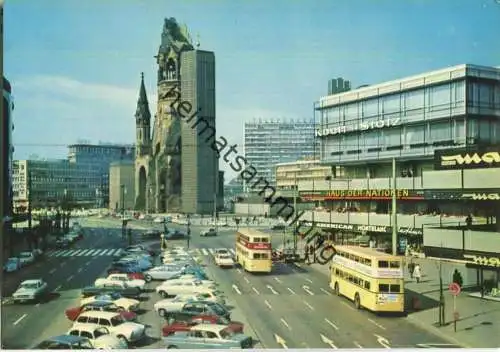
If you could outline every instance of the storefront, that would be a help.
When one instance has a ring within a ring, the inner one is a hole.
[[[496,253],[491,253],[489,254],[464,254],[463,256],[466,261],[467,259],[466,268],[476,269],[477,287],[480,288],[480,292],[473,295],[479,294],[484,298],[491,298],[500,301],[500,254]]]

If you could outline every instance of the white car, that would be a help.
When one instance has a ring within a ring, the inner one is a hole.
[[[125,340],[119,338],[115,336],[110,334],[109,330],[105,327],[97,327],[93,324],[79,323],[81,324],[75,324],[67,333],[67,335],[78,336],[85,337],[89,339],[95,349],[128,349],[128,345]]]
[[[163,265],[161,266],[154,267],[144,272],[144,277],[147,282],[151,282],[153,280],[167,280],[179,277],[184,272],[183,268],[179,266],[169,265]]]
[[[46,295],[48,288],[48,284],[41,279],[34,279],[30,280],[26,280],[21,283],[18,288],[13,294],[12,297],[15,302],[38,301]]]
[[[160,285],[164,286],[175,285],[186,283],[193,283],[205,285],[211,285],[215,286],[215,282],[211,280],[199,280],[198,278],[186,275],[186,276],[182,278],[180,277],[176,279],[166,280]]]
[[[127,311],[137,311],[139,307],[140,301],[134,299],[117,296],[119,297],[117,298],[112,294],[106,294],[108,295],[93,296],[84,298],[80,300],[80,306],[86,306],[86,305],[96,301],[108,301],[113,302],[117,306]]]
[[[177,297],[188,297],[195,301],[205,301],[218,303],[224,305],[226,304],[226,301],[221,291],[206,290],[197,293],[191,294],[183,294],[175,296]]]
[[[194,262],[194,260],[191,256],[187,255],[182,255],[180,256],[165,256],[162,258],[162,262],[165,264],[174,263],[185,263]]]
[[[211,228],[203,230],[200,232],[200,236],[205,237],[213,236],[217,236],[217,232],[216,232],[215,228]]]
[[[161,316],[165,316],[165,312],[176,312],[180,311],[185,304],[191,301],[194,301],[193,296],[183,295],[179,295],[175,297],[168,299],[164,299],[157,302],[153,306],[155,311]]]
[[[152,221],[155,223],[163,223],[165,222],[165,218],[163,217],[157,217]]]
[[[199,281],[190,281],[179,282],[171,284],[167,281],[162,284],[156,287],[156,292],[165,298],[171,296],[176,296],[180,294],[198,293],[205,292],[208,290],[214,291],[216,290],[216,286],[212,284],[204,284]]]
[[[76,322],[71,329],[78,329],[79,324],[93,325],[96,327],[106,327],[110,333],[114,335],[127,344],[141,340],[145,337],[145,325],[124,320],[120,314],[115,312],[95,311],[90,311],[82,313],[77,319]]]
[[[106,278],[99,278],[95,281],[94,286],[101,287],[108,284],[112,284],[123,283],[129,287],[136,287],[144,291],[146,285],[146,281],[138,279],[130,279],[127,274],[123,274],[117,273],[119,274],[111,274]]]
[[[215,256],[215,261],[216,265],[222,268],[225,267],[234,267],[235,263],[235,262],[232,256],[227,254],[219,254]]]
[[[31,264],[35,262],[35,255],[33,252],[25,251],[23,252],[21,252],[18,256],[21,266],[23,266]]]

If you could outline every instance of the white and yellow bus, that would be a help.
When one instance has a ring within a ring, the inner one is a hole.
[[[403,264],[402,258],[384,253],[368,248],[349,246],[335,246],[335,254],[332,259],[331,266],[331,277],[330,286],[338,296],[342,295],[353,301],[356,308],[360,309],[362,307],[374,312],[404,312],[404,287]]]
[[[237,231],[236,246],[236,262],[238,262],[245,271],[259,273],[257,272],[266,273],[272,272],[272,251],[270,235],[250,228],[244,228]]]

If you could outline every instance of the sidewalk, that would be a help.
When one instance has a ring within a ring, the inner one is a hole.
[[[439,311],[438,305],[439,299],[439,262],[431,259],[414,259],[414,262],[420,264],[423,275],[422,281],[418,284],[409,278],[405,269],[405,283],[407,315],[408,321],[449,341],[467,348],[500,348],[500,302],[493,301],[470,297],[467,292],[462,292],[456,299],[456,309],[459,313],[459,319],[457,323],[457,331],[454,333],[453,314],[453,297],[448,289],[455,268],[462,272],[465,264],[442,262],[442,271],[445,305],[445,312],[446,326],[438,327]],[[325,280],[329,280],[329,265],[311,264],[310,268],[325,275]],[[413,310],[411,302],[414,297],[418,299],[420,306],[420,310]],[[301,268],[306,265],[300,264]]]

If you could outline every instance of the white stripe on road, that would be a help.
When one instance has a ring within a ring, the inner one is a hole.
[[[65,251],[61,251],[54,256],[59,257],[63,255],[68,252],[70,251],[67,250],[63,250]]]
[[[55,268],[51,270],[50,269],[49,274],[53,274],[56,270]]]
[[[72,250],[68,252],[63,254],[62,256],[64,257],[68,257],[74,255],[75,251],[76,252],[75,250]]]
[[[304,303],[309,309],[314,310],[314,306],[313,308],[308,302],[304,301]]]
[[[99,252],[98,251],[99,255],[100,256],[106,255],[104,254],[108,251],[105,249],[103,250]],[[97,255],[97,253],[95,254]]]
[[[267,306],[268,308],[272,310],[272,306],[270,304],[266,299],[264,302]]]
[[[113,249],[109,250],[107,254],[105,254],[110,256],[112,255],[117,256],[121,255],[121,249]]]
[[[87,252],[89,252],[88,248],[87,250],[85,250],[82,252],[78,254],[78,256],[82,256],[86,255]]]
[[[333,323],[326,318],[325,319],[326,323],[333,327],[335,330],[339,330],[339,328]]]
[[[215,249],[211,248],[210,248],[207,250],[211,253],[210,254],[214,255],[215,253]]]
[[[119,256],[120,255],[122,250],[120,249],[116,250],[116,252],[114,254],[114,256]]]
[[[82,252],[82,250],[78,250],[72,254],[74,255],[72,256],[75,256],[81,252]]]
[[[204,248],[202,249],[203,255],[208,255],[209,254],[207,250]]]
[[[375,325],[376,326],[383,330],[386,330],[386,328],[373,320],[368,318],[368,321]]]
[[[27,315],[28,314],[24,314],[12,324],[15,326],[16,325],[24,319]]]
[[[46,255],[48,256],[52,256],[52,254],[56,251],[53,250],[51,250],[47,252]]]
[[[331,293],[322,288],[319,289],[328,295],[331,295]]]
[[[100,250],[92,250],[85,255],[87,256],[93,256]]]

